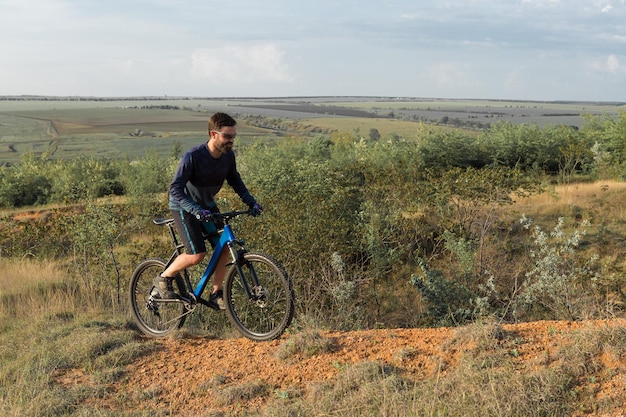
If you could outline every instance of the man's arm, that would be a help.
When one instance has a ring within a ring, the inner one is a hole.
[[[204,209],[199,205],[184,191],[189,180],[192,170],[192,160],[190,154],[185,154],[181,160],[181,161],[169,189],[170,199],[177,203],[182,209],[194,215],[198,214]]]

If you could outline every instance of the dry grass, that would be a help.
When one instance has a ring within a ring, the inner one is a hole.
[[[31,288],[44,284],[57,283],[62,281],[64,275],[61,269],[55,262],[47,260],[41,261],[30,258],[17,259],[11,258],[0,258],[0,267],[3,273],[0,276],[0,295],[20,293]]]
[[[327,353],[333,350],[334,346],[333,340],[327,337],[323,336],[317,330],[306,330],[302,332],[294,334],[285,342],[280,346],[276,354],[279,359],[284,360],[296,360],[302,357],[311,357],[318,354]]]
[[[76,404],[102,395],[107,384],[120,378],[124,365],[154,349],[154,343],[140,341],[137,331],[128,326],[124,317],[111,317],[111,309],[104,309],[102,301],[97,308],[86,308],[86,301],[89,291],[72,279],[58,262],[28,258],[14,259],[0,258],[0,266],[3,272],[0,276],[0,415],[25,416],[48,416],[75,415]]]
[[[589,258],[594,255],[598,255],[600,264],[602,268],[602,275],[606,277],[621,276],[626,269],[626,260],[623,255],[624,251],[626,231],[626,182],[608,181],[596,181],[598,182],[552,186],[552,188],[541,194],[517,200],[516,204],[503,208],[503,215],[512,223],[516,223],[523,215],[533,219],[533,226],[537,226],[546,231],[552,230],[557,223],[558,218],[564,218],[566,228],[571,229],[578,228],[584,220],[589,221],[589,226],[585,228],[586,236],[579,249],[581,257]]]
[[[271,391],[269,386],[261,381],[257,381],[248,383],[225,387],[213,392],[220,406],[236,404],[242,401],[246,402],[259,397],[266,397]]]
[[[74,311],[77,307],[77,298],[73,288],[76,284],[67,279],[66,274],[58,263],[49,260],[45,261],[29,258],[16,259],[8,258],[0,258],[0,267],[2,271],[0,275],[0,317],[17,317],[24,318],[41,316],[42,313],[53,314],[65,311]]]
[[[537,218],[542,217],[549,218],[571,214],[576,218],[591,218],[596,211],[601,209],[603,216],[609,216],[617,222],[621,222],[623,228],[626,221],[626,211],[624,207],[626,187],[626,182],[608,181],[600,181],[596,182],[554,186],[544,193],[517,200],[517,203],[509,208],[510,212],[532,214]]]

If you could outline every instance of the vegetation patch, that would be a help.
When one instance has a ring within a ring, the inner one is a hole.
[[[277,352],[277,357],[282,360],[296,360],[300,357],[307,357],[330,352],[334,349],[334,344],[333,340],[324,336],[319,332],[308,329],[292,335],[283,343],[281,345]]]
[[[525,368],[518,362],[529,344],[523,335],[508,331],[506,323],[555,320],[598,320],[624,316],[626,264],[623,256],[626,225],[623,208],[626,114],[590,116],[581,127],[498,123],[473,131],[390,117],[358,130],[327,125],[311,132],[307,124],[242,116],[243,140],[238,141],[238,167],[250,191],[266,207],[262,217],[237,220],[233,225],[253,250],[265,252],[280,260],[292,278],[298,302],[293,334],[275,349],[283,367],[337,353],[334,342],[317,329],[341,330],[448,326],[461,328],[428,362],[441,365],[427,382],[409,377],[399,368],[423,352],[411,346],[395,351],[392,361],[343,359],[328,378],[307,391],[268,383],[266,378],[221,384],[230,391],[221,402],[226,409],[239,401],[272,401],[295,415],[568,415],[577,410],[588,412],[609,410],[620,401],[616,394],[597,401],[598,380],[609,381],[621,372],[623,334],[620,330],[591,329],[576,336],[562,351],[539,352],[533,367]],[[140,357],[168,347],[142,338],[128,321],[126,288],[134,267],[146,257],[166,257],[171,249],[163,229],[152,225],[152,218],[168,216],[167,190],[184,146],[182,136],[197,144],[205,139],[205,132],[175,133],[178,137],[136,137],[121,133],[114,140],[143,150],[134,157],[108,154],[110,136],[76,137],[49,124],[55,110],[3,113],[0,123],[12,129],[0,139],[15,150],[0,169],[0,313],[0,409],[6,415],[67,415],[85,413],[91,397],[116,409],[129,398],[141,398],[153,405],[168,392],[160,380],[131,392],[114,391]],[[123,126],[125,131],[163,132],[192,116],[204,120],[209,108],[114,108],[91,122],[95,130]],[[205,337],[205,341],[233,335],[224,317],[202,311],[190,318],[176,340]],[[90,112],[58,112],[69,124],[86,126]],[[233,193],[226,190],[217,197],[223,210],[242,206]],[[155,125],[128,130],[126,112]],[[145,152],[138,140],[160,141],[168,150]],[[255,134],[267,134],[276,140],[252,140]],[[392,130],[399,122],[413,133]],[[445,363],[438,353],[455,359]]]

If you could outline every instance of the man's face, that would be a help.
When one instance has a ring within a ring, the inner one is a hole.
[[[216,149],[224,153],[232,152],[234,140],[236,136],[236,126],[223,126],[219,131],[213,130],[211,132],[211,137],[215,144]]]

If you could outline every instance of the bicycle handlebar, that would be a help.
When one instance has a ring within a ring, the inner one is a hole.
[[[228,224],[230,220],[241,215],[246,214],[252,216],[254,216],[252,209],[241,211],[233,211],[222,213],[216,213],[212,214],[212,218],[204,220],[199,219],[200,221],[211,222],[216,219],[223,220],[224,224]],[[172,218],[156,218],[158,219],[153,219],[153,223],[159,226],[168,225],[173,225],[174,222]]]
[[[241,211],[232,211],[221,213],[212,213],[211,218],[204,220],[200,219],[200,221],[209,222],[216,220],[222,220],[226,225],[232,219],[241,215],[245,214],[253,216],[253,210],[251,209]]]

